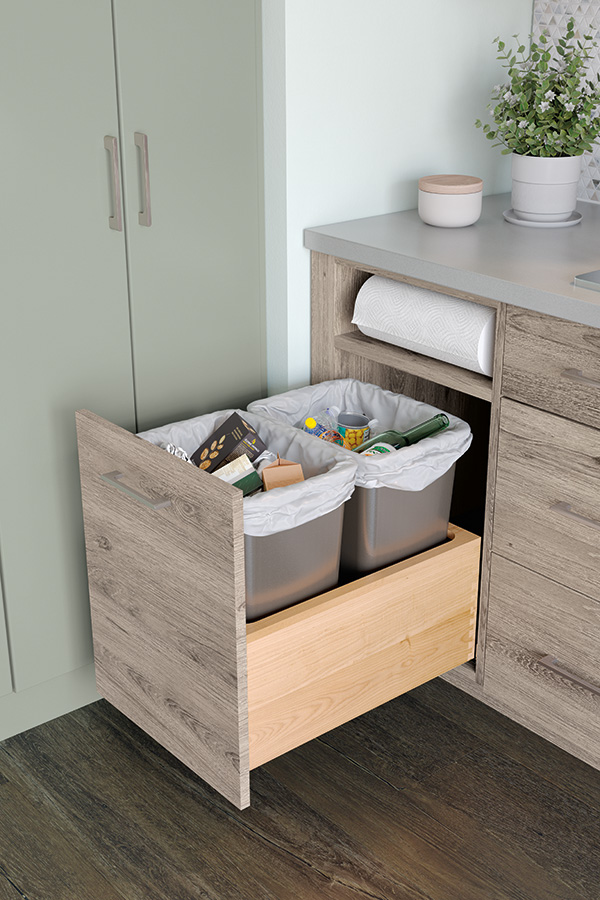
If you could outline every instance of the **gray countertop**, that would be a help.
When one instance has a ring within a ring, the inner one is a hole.
[[[515,226],[503,220],[502,211],[510,207],[510,193],[484,197],[482,217],[475,225],[464,228],[436,228],[422,223],[416,210],[396,213],[306,229],[303,243],[309,249],[522,307],[600,328],[600,292],[572,285],[574,276],[600,268],[600,204],[583,202],[577,205],[584,218],[580,224],[564,228],[535,228]]]

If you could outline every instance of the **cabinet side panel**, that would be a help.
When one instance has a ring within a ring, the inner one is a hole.
[[[249,803],[245,619],[242,500],[240,492],[85,410],[77,414],[82,489],[97,681],[100,693],[173,754],[240,808]],[[118,472],[124,476],[117,481],[147,498],[168,498],[171,505],[155,510],[101,478],[103,474]]]

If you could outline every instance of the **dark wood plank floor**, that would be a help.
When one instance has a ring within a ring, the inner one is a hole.
[[[600,900],[600,774],[438,679],[259,769],[251,775],[252,807],[240,813],[103,701],[0,744],[0,900],[350,900],[369,898],[412,900]]]

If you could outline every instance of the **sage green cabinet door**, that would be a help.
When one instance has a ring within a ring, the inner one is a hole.
[[[12,681],[10,669],[10,662],[3,603],[2,586],[0,581],[0,697],[12,692]]]
[[[109,159],[103,136],[118,134],[110,0],[22,0],[3,5],[0,35],[0,68],[2,124],[2,186],[1,245],[2,321],[0,331],[0,423],[0,533],[6,606],[17,691],[86,665],[92,660],[88,600],[75,433],[75,409],[85,406],[125,426],[133,427],[133,401],[124,234],[109,228],[110,202]]]
[[[260,3],[250,0],[115,0],[115,18],[126,191],[126,213],[131,289],[133,353],[139,429],[199,413],[245,403],[265,393],[262,289],[262,209],[260,79],[258,44]],[[145,209],[141,172],[142,153],[133,139],[136,131],[147,136],[152,226],[139,224],[138,214]]]

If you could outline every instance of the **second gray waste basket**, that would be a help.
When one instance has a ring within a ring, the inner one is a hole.
[[[327,590],[338,583],[344,503],[354,491],[356,464],[341,447],[332,453],[332,448],[293,428],[251,413],[231,409],[213,413],[143,432],[139,436],[155,444],[171,443],[185,450],[189,456],[234,412],[238,412],[257,432],[268,448],[282,457],[302,463],[305,481],[244,498],[244,523],[247,621],[252,621]]]
[[[445,431],[395,453],[369,457],[336,447],[357,460],[356,489],[345,507],[341,559],[342,570],[349,576],[369,572],[405,558],[442,542],[446,539],[456,461],[468,450],[472,437],[469,425],[456,417],[449,415],[450,425]],[[297,389],[250,404],[249,411],[299,427],[307,416],[330,407],[363,414],[377,421],[377,433],[392,429],[404,431],[443,411],[412,399],[354,379],[341,379]]]

